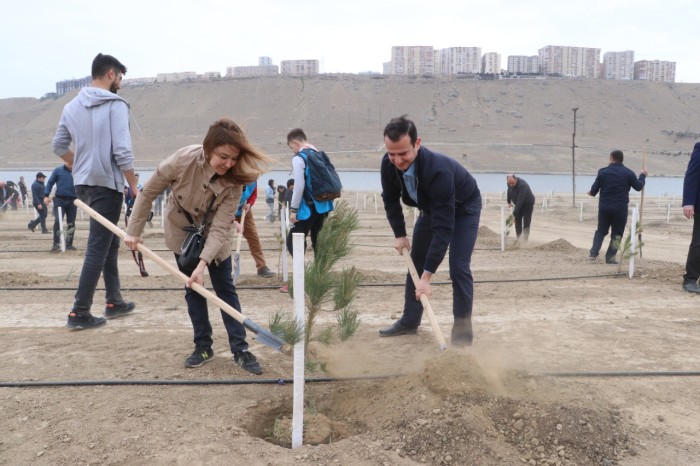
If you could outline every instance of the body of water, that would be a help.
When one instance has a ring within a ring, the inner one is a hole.
[[[534,193],[572,193],[572,174],[523,174],[522,178],[527,181]],[[343,171],[339,173],[344,189],[348,191],[381,192],[381,186],[380,175],[378,171]],[[659,177],[649,176],[644,193],[651,196],[681,196],[683,187],[683,177]],[[481,191],[485,193],[495,193],[507,189],[506,180],[506,173],[473,173]],[[10,180],[18,182],[20,176],[24,176],[29,190],[37,172],[24,170],[10,171],[0,171],[0,180]],[[275,185],[285,185],[290,176],[290,171],[271,171],[262,176],[259,181],[259,186],[264,187],[269,179],[275,180]],[[576,194],[587,194],[596,176],[588,175],[576,175]],[[139,173],[141,182],[145,183],[154,171],[142,169]],[[54,166],[42,171],[48,178]]]

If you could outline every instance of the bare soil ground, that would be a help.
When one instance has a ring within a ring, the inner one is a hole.
[[[568,199],[554,197],[546,210],[536,209],[530,243],[514,248],[511,232],[505,252],[500,250],[500,200],[491,195],[485,206],[473,267],[475,281],[475,346],[440,352],[427,321],[417,335],[380,339],[376,332],[401,314],[405,265],[392,248],[393,239],[381,208],[361,210],[361,229],[353,238],[354,249],[346,264],[358,267],[364,276],[356,304],[362,321],[357,335],[346,342],[313,346],[307,358],[323,363],[326,371],[308,372],[309,377],[339,377],[335,382],[306,384],[305,445],[298,449],[287,448],[293,386],[275,381],[292,377],[292,358],[267,348],[251,337],[251,349],[266,368],[262,376],[249,375],[232,363],[221,319],[212,311],[216,355],[212,362],[198,369],[185,369],[182,362],[192,349],[190,325],[180,284],[147,260],[150,277],[142,279],[127,250],[122,252],[120,267],[125,297],[138,303],[134,313],[91,331],[72,331],[63,326],[78,282],[88,222],[79,220],[75,252],[50,255],[51,237],[26,230],[31,213],[8,211],[0,220],[0,265],[3,271],[0,305],[0,358],[0,464],[72,465],[77,464],[350,464],[365,465],[458,464],[603,465],[696,464],[700,451],[700,379],[690,376],[654,376],[650,373],[700,370],[698,297],[682,292],[680,285],[691,227],[675,210],[668,224],[660,206],[646,205],[643,259],[637,258],[634,279],[614,275],[619,267],[587,260],[594,227],[594,206],[584,212],[584,222]],[[244,242],[239,293],[244,313],[263,326],[274,311],[293,309],[290,296],[276,291],[282,277],[259,279]],[[440,269],[431,302],[442,330],[448,337],[451,326],[451,295],[446,264]],[[261,206],[254,209],[270,269],[280,271],[279,224],[263,223]],[[158,217],[145,243],[154,250],[164,250]],[[563,377],[568,373],[615,373],[619,376]],[[61,382],[54,386],[8,386],[12,383]],[[98,290],[93,311],[100,316],[104,291]],[[333,322],[334,314],[325,312],[320,322]],[[623,377],[626,372],[645,372],[647,376]],[[132,384],[104,385],[101,380]],[[170,252],[158,252],[172,261]]]

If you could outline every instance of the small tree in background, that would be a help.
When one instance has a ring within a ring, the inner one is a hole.
[[[317,239],[316,253],[313,260],[305,263],[305,295],[306,321],[304,329],[299,329],[292,313],[279,311],[270,318],[270,329],[291,344],[300,341],[302,334],[307,348],[310,341],[318,341],[324,344],[331,344],[336,336],[341,342],[353,336],[360,324],[359,315],[352,305],[361,276],[354,266],[344,266],[341,271],[332,269],[347,256],[352,248],[349,242],[351,234],[359,228],[358,213],[344,201],[340,201],[325,221]],[[316,329],[316,320],[321,311],[336,312],[336,323]],[[293,279],[289,287],[290,296],[294,294]]]

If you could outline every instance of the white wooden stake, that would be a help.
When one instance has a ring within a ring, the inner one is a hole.
[[[304,392],[304,385],[305,381],[304,374],[305,365],[304,358],[304,339],[294,345],[293,392],[292,439],[292,449],[301,447],[303,443]],[[304,328],[305,318],[304,302],[305,298],[304,277],[304,233],[293,233],[293,249],[294,307],[297,324]]]
[[[374,193],[374,202],[375,210],[375,214],[378,214],[377,196],[377,195],[378,194]]]
[[[284,283],[288,282],[287,254],[286,240],[287,232],[286,223],[287,225],[287,208],[283,209],[280,225],[282,244],[281,243],[282,255],[282,273]]]
[[[666,221],[666,223],[669,223],[670,221],[671,204],[667,204]]]
[[[367,195],[365,194],[363,194],[363,210],[367,211]]]
[[[500,206],[500,210],[501,238],[501,251],[505,251],[505,236],[506,238],[505,231],[505,210],[504,206]]]
[[[66,232],[64,228],[63,219],[63,214],[62,207],[59,206],[57,209],[57,213],[59,222],[60,242],[61,251],[65,253],[66,247]]]
[[[629,266],[629,272],[628,276],[631,280],[634,274],[635,258],[637,243],[636,224],[639,217],[639,211],[636,206],[633,210],[631,228],[631,235]]]
[[[584,201],[581,201],[580,212],[580,222],[583,222],[583,215],[584,205]]]

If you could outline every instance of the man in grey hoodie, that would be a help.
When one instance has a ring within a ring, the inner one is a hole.
[[[134,175],[134,165],[129,128],[129,106],[125,100],[116,95],[127,67],[110,55],[97,54],[92,64],[92,86],[81,89],[78,95],[65,106],[52,143],[53,153],[72,165],[75,188],[79,199],[116,225],[122,209],[125,179],[134,194],[138,194],[137,181]],[[120,243],[119,238],[96,221],[91,219],[86,252],[73,307],[68,316],[67,327],[75,329],[95,328],[106,324],[105,318],[92,315],[90,311],[99,277],[103,274],[106,293],[105,317],[109,319],[124,315],[134,310],[135,304],[122,299],[117,261]],[[74,151],[69,147],[74,142]]]

